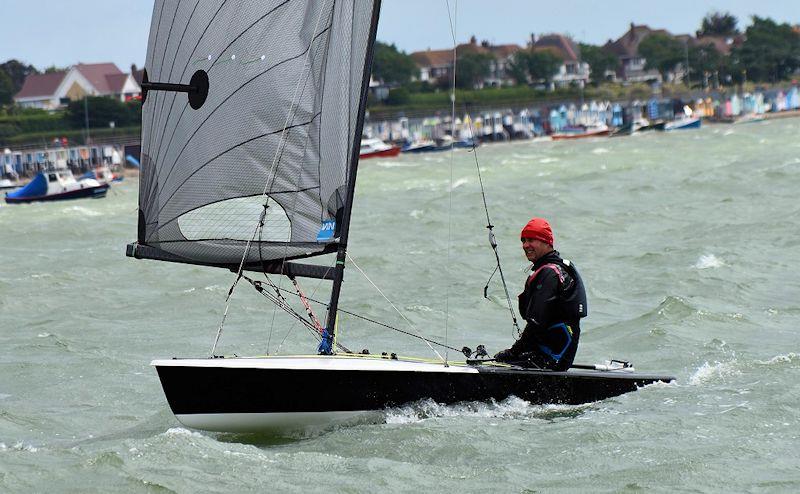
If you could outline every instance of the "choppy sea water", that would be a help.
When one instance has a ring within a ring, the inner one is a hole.
[[[150,360],[157,357],[208,355],[234,274],[218,270],[127,259],[123,247],[136,236],[136,180],[115,185],[106,199],[0,208],[0,492],[409,492],[675,492],[797,492],[800,488],[800,277],[799,190],[800,177],[800,119],[579,142],[495,144],[477,150],[512,295],[520,291],[526,266],[516,235],[531,215],[543,215],[553,222],[558,250],[577,264],[588,286],[590,305],[577,360],[587,363],[614,357],[632,360],[639,371],[675,374],[677,384],[652,386],[618,398],[581,406],[534,406],[515,398],[498,403],[467,403],[450,406],[421,401],[345,426],[258,436],[205,433],[183,429],[170,413]],[[511,344],[511,328],[500,285],[493,281],[488,302],[481,290],[493,267],[473,155],[459,150],[453,158],[452,195],[449,153],[364,161],[360,170],[351,239],[352,258],[426,336],[447,340],[454,346],[485,344],[492,353]],[[313,352],[313,339],[242,284],[233,299],[220,350],[240,354]],[[394,332],[343,316],[341,341],[352,348],[431,356],[424,344]],[[341,306],[403,327],[404,322],[352,266],[348,271]],[[327,286],[305,280],[307,295],[325,299]]]

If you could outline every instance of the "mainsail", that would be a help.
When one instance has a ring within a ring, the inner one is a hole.
[[[208,94],[198,102],[172,90],[150,91],[144,100],[138,242],[128,250],[131,256],[222,266],[254,265],[336,252],[345,237],[356,166],[371,47],[380,2],[375,0],[156,0],[145,68],[148,81],[158,81],[162,86],[191,84],[207,76]]]

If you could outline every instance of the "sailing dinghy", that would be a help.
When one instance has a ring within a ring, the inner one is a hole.
[[[441,358],[431,361],[387,355],[368,355],[349,352],[337,339],[338,302],[346,263],[349,231],[372,56],[380,7],[380,0],[239,0],[155,1],[143,89],[143,128],[137,241],[127,247],[130,257],[225,268],[238,274],[229,294],[245,281],[312,331],[319,345],[315,356],[219,357],[215,352],[224,325],[219,326],[209,358],[153,360],[171,409],[182,423],[193,428],[222,431],[257,431],[279,426],[324,421],[425,399],[441,402],[500,400],[513,395],[535,403],[584,403],[609,398],[672,377],[634,373],[629,365],[593,366],[561,372],[527,369],[478,359],[454,362]],[[329,280],[332,286],[324,324],[319,321],[297,283],[297,294],[306,311],[295,310],[269,276]],[[327,254],[336,256],[332,266],[312,265],[298,261]],[[469,358],[482,355],[464,349]]]

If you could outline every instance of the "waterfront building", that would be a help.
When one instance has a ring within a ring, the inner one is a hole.
[[[562,34],[546,34],[537,39],[532,35],[531,46],[534,51],[549,51],[555,55],[563,61],[552,81],[556,86],[566,86],[575,83],[585,84],[589,81],[590,73],[590,65],[581,59],[580,47],[570,38]]]
[[[669,32],[663,29],[652,29],[646,25],[637,25],[631,23],[630,28],[624,35],[615,41],[610,40],[602,47],[607,51],[616,55],[620,61],[617,72],[617,78],[624,81],[635,82],[662,81],[661,75],[656,69],[646,69],[646,59],[640,55],[638,49],[641,42],[650,35],[657,34],[671,36]]]
[[[101,63],[97,64],[78,64],[65,71],[60,71],[44,74],[32,74],[27,77],[21,90],[14,98],[16,104],[22,107],[53,110],[66,106],[69,102],[82,99],[86,96],[99,96],[110,97],[125,101],[141,94],[141,88],[131,74],[124,74],[114,63]]]
[[[472,36],[469,43],[459,44],[456,49],[459,56],[469,53],[481,53],[489,55],[490,59],[489,74],[480,82],[480,87],[491,87],[511,85],[515,82],[509,75],[509,69],[515,53],[522,49],[518,44],[491,45],[488,41],[483,41],[479,44],[475,36]],[[452,81],[453,73],[453,49],[434,50],[430,49],[409,54],[419,68],[418,80],[429,83],[446,85]]]

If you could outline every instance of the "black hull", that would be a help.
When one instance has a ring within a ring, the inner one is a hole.
[[[542,371],[496,366],[466,368],[464,372],[449,372],[441,365],[443,372],[381,369],[336,370],[324,369],[293,369],[181,365],[180,361],[167,361],[169,365],[155,364],[166,396],[173,413],[180,418],[195,415],[244,414],[318,414],[380,410],[424,399],[430,399],[443,404],[471,401],[503,400],[513,395],[534,404],[578,404],[602,400],[633,391],[642,386],[660,381],[669,382],[671,377],[630,373],[572,370],[565,372]],[[195,427],[206,428],[196,422]]]

